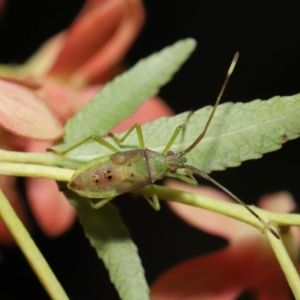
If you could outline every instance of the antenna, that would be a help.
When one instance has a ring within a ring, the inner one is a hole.
[[[191,145],[186,149],[179,153],[177,153],[181,156],[184,156],[197,146],[197,145],[202,139],[204,137],[213,117],[215,112],[222,97],[231,75],[236,65],[237,61],[239,57],[239,52],[236,52],[234,56],[230,66],[227,72],[227,74],[224,82],[221,89],[214,106],[212,111],[207,122],[203,131]]]
[[[238,203],[245,207],[251,214],[255,216],[262,225],[266,228],[278,239],[280,239],[280,238],[276,231],[268,224],[253,210],[245,203],[231,192],[223,186],[208,175],[207,174],[192,166],[188,165],[184,165],[184,167],[182,168],[192,171],[192,173],[209,181],[219,188],[227,194]]]
[[[255,216],[262,225],[266,228],[278,239],[280,238],[276,231],[268,224],[253,210],[245,203],[227,189],[208,175],[207,174],[192,166],[188,165],[184,165],[180,168],[183,168],[189,170],[194,174],[207,180],[211,182],[223,191],[238,203],[245,207],[251,214]],[[196,147],[198,143],[202,140],[205,135],[220,101],[222,97],[231,75],[236,65],[237,61],[239,57],[239,52],[236,52],[229,68],[224,82],[222,86],[219,94],[216,100],[215,104],[207,122],[204,129],[194,142],[187,148],[181,152],[176,155],[180,156],[184,156]]]

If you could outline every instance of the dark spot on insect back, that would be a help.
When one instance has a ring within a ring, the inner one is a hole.
[[[130,177],[134,177],[134,173],[129,174],[132,176]]]
[[[98,184],[100,181],[99,175],[97,174],[93,174],[92,176],[92,180],[94,184]]]
[[[110,170],[106,170],[104,173],[104,178],[110,181],[111,180],[113,179],[113,175],[112,175]]]

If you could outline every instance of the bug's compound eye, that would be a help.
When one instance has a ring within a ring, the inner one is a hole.
[[[174,153],[173,151],[168,151],[167,154],[167,156],[171,156],[175,154]]]
[[[104,178],[110,181],[111,180],[113,179],[113,175],[112,175],[110,170],[106,170],[104,173]]]
[[[98,174],[93,174],[92,177],[92,182],[95,184],[99,184],[100,180],[100,178]]]
[[[172,173],[176,173],[177,172],[177,168],[173,167],[171,167],[169,171]]]

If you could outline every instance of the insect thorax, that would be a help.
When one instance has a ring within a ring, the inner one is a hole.
[[[168,168],[169,170],[174,169],[182,168],[187,161],[187,159],[185,157],[180,154],[168,154],[166,157],[167,165],[168,163]]]
[[[153,183],[157,180],[162,178],[165,174],[167,171],[174,172],[179,168],[182,168],[186,162],[186,158],[179,154],[172,154],[168,153],[168,155],[164,155],[161,153],[157,152],[147,149],[145,149],[145,156],[149,173],[149,177],[150,177],[152,183]]]

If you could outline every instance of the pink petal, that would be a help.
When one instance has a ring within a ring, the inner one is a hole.
[[[79,66],[89,58],[98,48],[103,46],[103,45],[116,28],[121,17],[121,8],[119,0],[114,0],[112,1],[106,1],[90,8],[88,12],[86,8],[84,8],[85,14],[79,14],[79,16],[68,30],[65,37],[65,43],[55,63],[50,71],[50,75],[67,77]]]
[[[139,0],[118,0],[119,4],[122,9],[122,15],[116,28],[116,29],[103,46],[96,51],[85,63],[80,66],[72,76],[70,80],[76,84],[84,84],[87,82],[103,82],[103,77],[107,78],[106,72],[107,72],[114,67],[121,61],[139,32],[144,21],[144,12],[142,4]]]
[[[192,259],[178,265],[164,273],[151,287],[151,299],[155,300],[164,299],[234,299],[245,291],[253,291],[263,299],[267,300],[278,299],[290,299],[290,291],[288,285],[275,257],[265,239],[258,235],[256,237],[248,238],[215,253],[198,258]]]
[[[217,213],[170,201],[168,203],[170,207],[173,211],[190,225],[210,233],[224,238],[228,240],[235,238],[240,235],[248,234],[250,235],[258,233],[258,231],[247,224],[238,221],[223,215]],[[202,185],[197,187],[191,186],[182,182],[169,179],[165,181],[165,185],[172,188],[180,190],[198,194],[216,199],[220,199],[220,201],[232,201],[229,197],[223,193],[213,188],[207,187]]]
[[[68,230],[73,223],[75,216],[74,210],[65,197],[62,192],[60,192],[56,183],[52,180],[36,178],[26,178],[26,188],[29,205],[38,223],[45,233],[51,236],[57,236]],[[26,150],[30,152],[41,152],[50,147],[52,144],[33,141],[28,141]]]
[[[75,216],[74,210],[65,197],[62,192],[59,191],[56,183],[52,180],[33,178],[28,178],[26,181],[27,190],[27,194],[30,206],[33,213],[38,223],[42,229],[45,233],[51,236],[57,236],[63,233],[69,229],[73,223]]]
[[[264,209],[276,212],[282,212],[289,213],[295,211],[297,207],[295,201],[290,193],[286,191],[280,191],[280,192],[269,194],[267,194],[260,198],[259,202],[259,206],[263,209]]]
[[[75,115],[94,95],[101,87],[100,85],[96,85],[87,87],[83,89],[79,89],[56,83],[51,82],[46,80],[43,84],[43,87],[40,91],[40,93],[43,97],[51,109],[63,125],[70,117]]]
[[[230,252],[227,248],[219,252],[203,257],[189,260],[172,268],[159,277],[151,287],[151,300],[174,300],[193,299],[197,300],[220,299],[229,300],[234,299],[242,292],[244,287],[240,285],[242,282],[242,278],[236,274],[235,270],[234,261],[230,257]]]
[[[85,63],[72,75],[72,81],[76,83],[93,82],[98,82],[106,71],[121,61],[138,34],[144,21],[145,16],[141,1],[137,0],[118,0],[122,6],[123,12],[122,10],[123,15],[115,32],[105,44]]]
[[[0,80],[0,125],[10,132],[23,137],[41,140],[53,140],[57,139],[63,135],[63,129],[59,123],[45,104],[42,98],[41,98],[34,92],[26,87],[2,80]]]
[[[65,45],[55,64],[48,74],[52,76],[67,78],[72,75],[71,81],[76,85],[82,85],[88,82],[103,82],[113,75],[120,71],[117,65],[123,58],[139,32],[144,21],[145,16],[142,4],[140,0],[111,0],[109,1],[88,1],[86,5],[73,26],[69,29]]]

